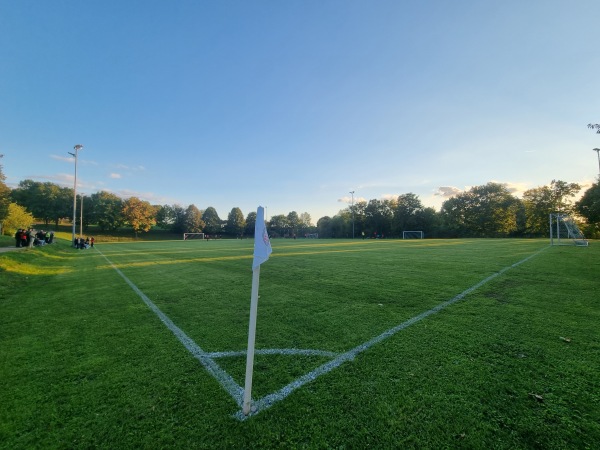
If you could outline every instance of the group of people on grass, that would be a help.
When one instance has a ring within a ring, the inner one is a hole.
[[[54,235],[53,231],[48,231],[40,230],[36,232],[34,229],[31,228],[27,229],[18,229],[15,234],[16,248],[39,246],[53,243]]]
[[[83,237],[79,237],[74,239],[74,247],[78,249],[84,249],[93,248],[95,240],[94,237],[87,237],[84,239]]]

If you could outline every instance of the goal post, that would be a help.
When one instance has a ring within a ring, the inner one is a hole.
[[[588,241],[583,234],[573,219],[569,215],[560,213],[551,213],[549,217],[550,245],[565,245],[588,246]]]
[[[422,231],[403,231],[403,235],[402,238],[405,239],[424,239],[424,232]]]
[[[183,233],[183,240],[202,240],[205,238],[205,234],[203,233]]]

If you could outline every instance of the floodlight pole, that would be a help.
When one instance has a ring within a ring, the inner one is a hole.
[[[355,235],[355,230],[354,211],[354,195],[355,191],[351,191],[348,193],[351,193],[352,197],[351,203],[352,217],[352,239],[354,239]]]
[[[81,201],[80,205],[80,237],[84,236],[83,235],[83,205],[84,195],[82,194],[80,194]]]
[[[67,152],[74,157],[75,161],[74,184],[74,191],[73,210],[72,233],[72,240],[71,242],[72,246],[75,246],[76,224],[76,218],[77,196],[77,156],[79,150],[83,149],[83,145],[77,144],[74,148],[75,153]]]
[[[594,148],[593,151],[595,151],[597,153],[598,157],[599,173],[599,178],[600,176],[600,148]]]

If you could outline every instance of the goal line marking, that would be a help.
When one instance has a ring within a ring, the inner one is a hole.
[[[365,351],[374,345],[392,336],[398,332],[414,324],[431,315],[436,313],[461,300],[470,293],[476,290],[507,271],[524,263],[536,256],[548,247],[545,247],[540,250],[518,262],[506,267],[482,280],[451,299],[439,304],[435,307],[416,316],[392,328],[364,343],[342,354],[293,381],[276,392],[265,396],[252,402],[253,410],[248,416],[244,415],[242,410],[238,411],[234,416],[239,420],[244,420],[272,406],[276,403],[284,399],[295,390],[338,367],[345,362],[352,360],[359,354]]]

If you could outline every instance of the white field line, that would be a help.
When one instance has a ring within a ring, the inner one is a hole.
[[[339,355],[339,353],[328,351],[309,349],[298,349],[293,348],[289,349],[263,349],[255,350],[255,355],[285,355],[290,356],[295,355],[328,357],[333,358]],[[244,350],[245,351],[235,351],[215,352],[207,353],[207,356],[214,358],[239,357],[246,357],[248,351]]]
[[[436,313],[461,300],[466,296],[507,271],[524,263],[536,256],[548,247],[545,247],[520,261],[504,268],[482,280],[454,297],[392,328],[346,352],[339,354],[332,352],[316,350],[284,349],[270,349],[258,350],[256,354],[280,354],[293,355],[298,354],[334,357],[332,360],[303,375],[277,391],[252,402],[252,411],[248,416],[244,415],[242,410],[244,390],[233,380],[229,374],[218,366],[213,358],[233,357],[246,355],[246,351],[234,352],[216,352],[208,353],[204,351],[179,328],[99,250],[95,248],[160,319],[175,335],[190,353],[196,357],[207,371],[212,375],[233,398],[241,409],[233,416],[239,420],[245,420],[283,400],[295,390],[338,367],[347,361],[353,360],[357,355],[408,327],[431,315]]]
[[[159,318],[184,346],[221,385],[233,398],[241,409],[243,402],[244,389],[234,381],[232,377],[225,371],[203,350],[165,315],[143,292],[120,271],[96,246],[94,247],[125,281],[138,295],[144,302]]]
[[[295,390],[338,367],[345,362],[353,359],[359,354],[376,344],[392,336],[398,332],[410,326],[431,315],[436,313],[461,300],[467,295],[499,276],[510,269],[519,266],[537,255],[547,247],[545,247],[540,250],[518,262],[506,267],[484,279],[451,299],[440,304],[435,307],[416,316],[390,329],[370,340],[340,355],[310,372],[296,379],[278,391],[252,402],[253,408],[249,415],[244,415],[241,409],[234,416],[239,420],[244,420],[272,406],[276,403],[284,399]]]

